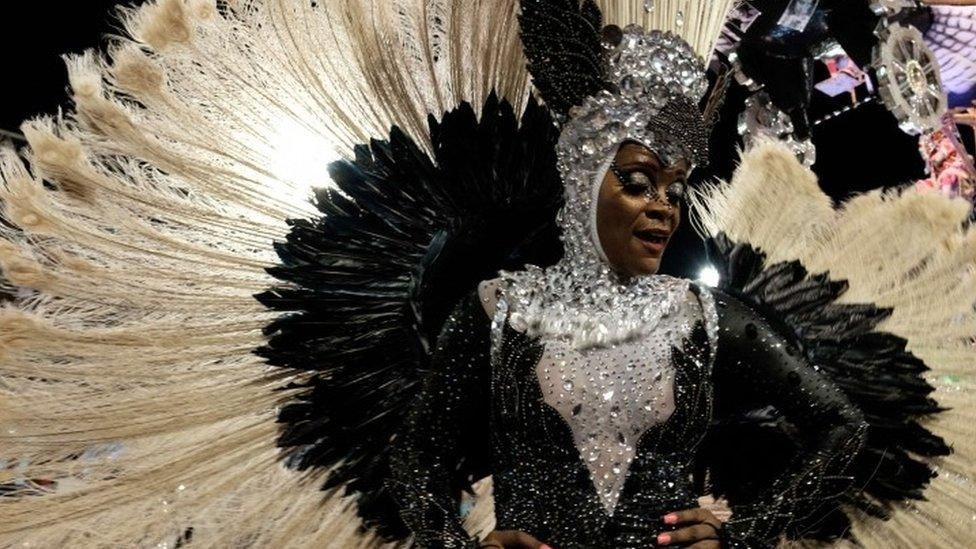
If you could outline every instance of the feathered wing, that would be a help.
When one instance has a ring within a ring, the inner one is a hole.
[[[259,0],[158,0],[124,13],[130,38],[114,41],[106,60],[92,53],[68,59],[75,108],[62,117],[32,121],[23,127],[31,146],[20,155],[5,147],[0,158],[2,213],[0,267],[18,295],[0,311],[0,490],[1,497],[0,546],[113,546],[196,543],[206,546],[369,546],[377,540],[359,536],[353,501],[321,489],[328,473],[323,467],[294,471],[281,462],[279,411],[289,410],[315,382],[315,373],[294,363],[272,368],[251,351],[267,343],[262,329],[287,315],[267,308],[252,297],[279,283],[267,270],[279,262],[272,243],[297,238],[289,219],[317,219],[309,188],[329,185],[328,166],[338,156],[353,158],[354,145],[390,137],[391,145],[374,144],[372,164],[397,169],[377,157],[408,147],[418,176],[436,172],[424,154],[437,158],[428,120],[467,102],[493,105],[493,123],[509,130],[526,105],[529,84],[519,42],[515,1],[403,0],[386,2]],[[478,127],[469,107],[462,130]],[[514,108],[490,98],[493,89]]]
[[[339,192],[323,191],[317,203],[322,215],[314,220],[296,220],[287,241],[277,246],[283,264],[269,271],[284,284],[258,297],[270,308],[290,313],[266,328],[272,339],[258,352],[273,365],[314,372],[298,399],[284,406],[279,417],[285,427],[278,444],[288,449],[291,463],[300,469],[332,468],[327,487],[346,485],[348,493],[357,493],[360,515],[385,535],[401,539],[408,534],[382,484],[387,477],[390,442],[399,429],[405,411],[417,393],[435,341],[451,309],[482,280],[491,278],[500,270],[555,263],[561,253],[554,218],[563,198],[553,148],[558,134],[547,110],[531,101],[520,122],[508,103],[490,97],[479,116],[467,103],[431,124],[434,161],[396,128],[389,139],[358,148],[355,162],[335,164],[331,170]],[[467,459],[454,472],[453,484],[459,492],[491,471],[483,461],[487,433],[472,432]]]
[[[976,358],[976,276],[976,230],[961,228],[968,215],[968,204],[932,194],[875,192],[853,198],[837,209],[818,187],[815,176],[779,144],[763,144],[744,154],[742,163],[731,184],[708,187],[693,198],[698,224],[723,275],[722,287],[739,295],[779,324],[798,343],[813,364],[831,377],[864,412],[870,428],[866,445],[847,471],[855,483],[831,505],[823,505],[798,520],[790,533],[793,537],[826,538],[843,534],[853,522],[850,534],[868,547],[963,547],[971,537],[969,523],[976,501],[973,488],[976,429],[976,399],[973,395]],[[787,433],[769,410],[727,420],[716,429],[718,447],[744,432],[755,439],[767,461],[761,470],[745,458],[738,468],[726,467],[713,471],[716,488],[734,498],[748,496],[749,482],[761,482],[791,450]]]

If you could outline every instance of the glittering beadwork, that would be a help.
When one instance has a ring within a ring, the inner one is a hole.
[[[599,163],[623,141],[632,140],[648,146],[668,165],[684,158],[694,164],[707,163],[707,141],[706,126],[698,106],[709,87],[704,63],[684,40],[674,34],[657,31],[646,32],[640,26],[631,25],[624,29],[609,27],[604,32],[610,79],[606,90],[600,91],[569,111],[569,120],[564,124],[559,149],[567,163]]]
[[[407,420],[403,435],[394,442],[391,480],[387,485],[420,547],[477,547],[463,532],[448,479],[459,460],[492,460],[484,472],[493,476],[497,529],[523,531],[555,547],[571,549],[651,547],[658,533],[676,529],[659,521],[663,513],[697,507],[700,491],[694,473],[699,464],[715,458],[700,449],[720,400],[727,407],[764,401],[780,409],[810,436],[803,453],[760,495],[733,507],[732,519],[725,528],[732,547],[770,547],[801,504],[841,488],[842,470],[863,441],[864,429],[859,412],[758,315],[726,295],[716,304],[709,291],[690,285],[676,306],[676,313],[658,322],[657,329],[627,344],[613,344],[585,350],[574,349],[561,338],[529,336],[513,327],[503,285],[491,321],[476,294],[465,300],[449,318],[435,351],[431,375]]]
[[[604,263],[587,255],[569,256],[567,250],[567,258],[558,264],[545,270],[532,267],[518,273],[504,273],[508,306],[511,311],[510,321],[515,328],[530,335],[564,339],[578,349],[604,346],[633,339],[656,329],[661,320],[674,315],[688,287],[687,281],[664,276],[654,276],[625,281],[616,276]]]
[[[645,30],[632,24],[625,29],[609,26],[604,32],[604,43],[608,59],[610,90],[601,91],[570,110],[557,147],[558,165],[564,184],[565,204],[559,217],[566,256],[555,267],[503,274],[512,290],[511,301],[514,322],[532,334],[567,335],[577,348],[625,341],[652,328],[674,297],[664,279],[653,277],[624,281],[610,271],[596,231],[596,197],[603,179],[621,143],[637,141],[655,152],[667,166],[686,159],[691,167],[707,161],[707,134],[698,105],[708,87],[704,63],[684,40],[672,34]]]
[[[658,517],[669,510],[695,506],[696,497],[691,478],[695,446],[708,427],[712,395],[708,389],[717,327],[704,294],[684,281],[670,279],[670,283],[685,290],[675,299],[672,313],[659,320],[654,331],[632,341],[580,350],[561,338],[548,336],[531,337],[519,330],[523,326],[505,321],[511,309],[502,292],[491,327],[492,401],[494,405],[493,444],[500,449],[494,475],[498,528],[536,532],[555,547],[648,547],[662,526]]]
[[[590,472],[593,483],[607,513],[612,514],[619,498],[625,477],[635,456],[635,450],[639,437],[653,426],[667,420],[674,411],[674,370],[671,363],[671,347],[680,347],[697,319],[688,315],[690,308],[684,305],[675,313],[661,320],[654,336],[602,348],[579,351],[560,340],[547,341],[545,351],[536,369],[545,402],[557,411],[571,428],[576,445]]]
[[[646,34],[640,26],[632,25],[621,31],[608,46],[612,91],[602,90],[569,111],[570,118],[563,126],[557,150],[560,171],[566,185],[567,208],[588,211],[594,194],[593,188],[607,168],[607,161],[625,141],[634,141],[644,145],[657,154],[667,166],[682,160],[688,161],[691,168],[707,162],[707,128],[698,106],[708,87],[704,63],[682,39],[672,34],[655,31]]]

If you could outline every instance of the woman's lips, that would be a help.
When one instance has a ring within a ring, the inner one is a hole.
[[[642,239],[639,239],[642,246],[654,255],[660,255],[666,249],[667,245],[667,239],[662,242],[650,241]]]
[[[666,249],[671,233],[663,231],[654,231],[646,230],[637,232],[633,235],[640,241],[641,245],[653,255],[659,255]]]

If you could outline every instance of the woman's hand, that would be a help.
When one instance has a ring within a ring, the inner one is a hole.
[[[682,525],[682,528],[669,532],[662,532],[657,539],[658,545],[665,546],[678,544],[689,549],[722,549],[719,533],[722,527],[722,522],[709,510],[702,508],[698,508],[666,514],[662,519],[665,524],[674,525]]]
[[[518,531],[512,531],[493,531],[483,540],[479,546],[482,549],[552,549],[552,548],[526,533]]]

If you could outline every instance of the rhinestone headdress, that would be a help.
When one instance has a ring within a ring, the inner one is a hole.
[[[649,31],[637,24],[604,26],[604,13],[593,0],[522,0],[522,38],[535,86],[562,126],[557,149],[558,165],[564,184],[565,203],[559,218],[565,250],[564,260],[549,269],[505,274],[513,293],[512,314],[531,333],[569,336],[580,346],[599,345],[627,339],[652,328],[666,303],[675,303],[686,285],[668,283],[657,276],[623,282],[611,272],[596,231],[596,199],[604,177],[619,147],[630,140],[645,145],[668,166],[685,159],[691,168],[707,163],[709,126],[719,102],[710,100],[704,114],[700,106],[708,89],[705,61],[734,0],[659,0],[655,2],[602,2],[610,15],[627,18],[635,3],[649,6],[643,23],[663,22],[670,15],[669,24]],[[655,8],[662,17],[652,17]]]
[[[600,259],[604,259],[595,232],[595,199],[604,176],[620,145],[629,141],[640,143],[658,155],[664,165],[672,165],[684,158],[692,168],[708,162],[708,127],[698,106],[709,87],[704,63],[685,41],[671,33],[658,31],[645,32],[641,26],[631,25],[623,30],[612,25],[603,31],[609,79],[608,87],[585,99],[581,105],[571,108],[563,125],[557,150],[560,171],[565,187],[566,206],[563,214],[564,244],[568,247],[582,246],[597,252]],[[570,232],[584,231],[586,238],[573,238]],[[575,249],[575,253],[585,253],[585,249]]]
[[[709,101],[704,113],[700,107],[708,88],[705,63],[735,0],[622,0],[618,1],[570,0],[522,0],[522,37],[534,84],[563,126],[557,150],[565,191],[566,203],[561,218],[567,255],[589,255],[606,260],[595,233],[595,197],[611,160],[621,144],[631,140],[649,147],[668,166],[684,158],[692,168],[708,163],[708,136],[719,102]],[[614,24],[604,26],[604,14],[616,21],[638,21],[648,27],[633,23],[622,28]],[[712,94],[720,96],[723,89]]]

